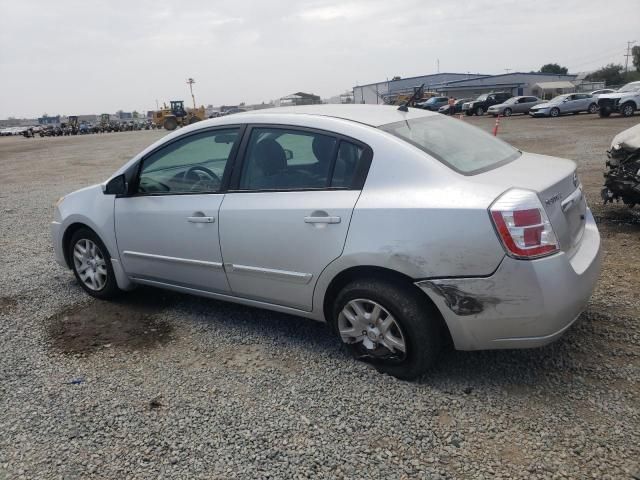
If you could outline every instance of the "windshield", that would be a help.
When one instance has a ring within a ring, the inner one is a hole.
[[[557,103],[562,101],[569,96],[565,94],[566,95],[560,95],[553,98],[548,102],[550,103]]]
[[[510,145],[460,120],[439,115],[419,118],[397,122],[381,126],[380,128],[404,140],[422,150],[459,173],[469,175],[495,168],[520,156],[520,152]]]
[[[513,104],[517,102],[518,98],[519,97],[513,97],[504,101],[503,104]]]
[[[483,94],[476,98],[476,101],[483,101],[487,99],[488,95],[489,94]]]
[[[635,83],[630,83],[625,85],[618,90],[618,92],[631,92],[640,91],[640,83],[634,82]]]
[[[435,97],[433,97],[431,98],[424,103],[428,104],[432,104],[437,102],[439,100]]]

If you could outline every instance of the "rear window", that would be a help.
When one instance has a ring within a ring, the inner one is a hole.
[[[508,144],[461,120],[439,115],[433,115],[384,125],[379,128],[402,139],[424,151],[457,172],[467,175],[472,175],[495,168],[511,161],[520,156],[521,152]]]

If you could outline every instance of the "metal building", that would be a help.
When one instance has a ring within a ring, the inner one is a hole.
[[[394,95],[411,92],[413,88],[425,83],[425,90],[435,92],[444,96],[452,96],[456,98],[474,98],[481,94],[490,92],[505,91],[515,95],[531,95],[542,96],[543,92],[539,85],[551,82],[563,82],[566,91],[566,84],[570,82],[576,86],[576,90],[580,90],[577,79],[577,75],[571,74],[563,75],[532,72],[512,72],[505,74],[494,75],[478,74],[444,73],[414,77],[393,81],[374,83],[366,85],[353,87],[355,103],[382,104],[393,100]]]
[[[450,81],[465,80],[476,78],[486,77],[486,74],[453,73],[437,73],[427,75],[404,78],[397,80],[390,80],[353,87],[353,91],[354,103],[383,104],[391,97],[395,95],[408,93],[413,91],[413,88],[425,84],[425,91],[434,91],[434,87]]]

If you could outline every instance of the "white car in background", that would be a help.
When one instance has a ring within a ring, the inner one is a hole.
[[[599,115],[604,118],[610,116],[611,113],[619,113],[623,116],[628,117],[633,116],[635,111],[640,110],[640,81],[635,81],[625,85],[615,92],[601,95],[598,99]]]

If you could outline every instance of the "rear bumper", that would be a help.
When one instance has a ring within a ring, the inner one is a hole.
[[[538,347],[548,344],[560,337],[572,324],[584,309],[596,284],[601,268],[600,236],[591,213],[588,209],[586,226],[580,247],[570,259],[565,253],[530,261],[506,257],[494,274],[485,278],[464,278],[425,280],[416,283],[434,302],[444,317],[456,348],[460,350],[470,350]]]

